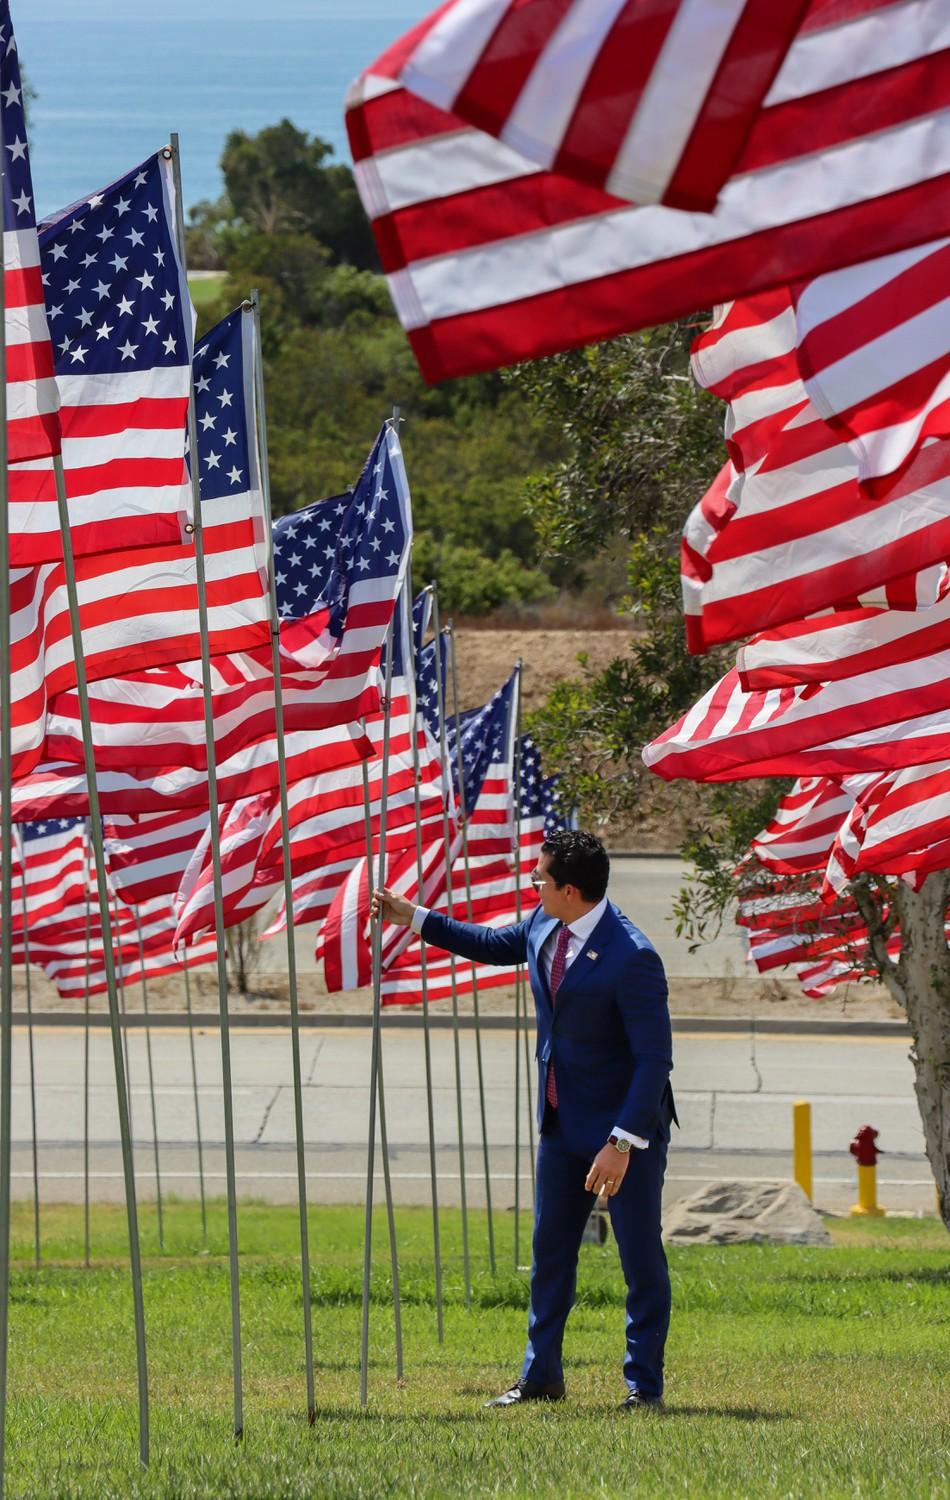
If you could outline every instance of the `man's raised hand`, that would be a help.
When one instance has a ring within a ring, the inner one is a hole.
[[[374,890],[371,903],[371,914],[374,919],[381,915],[386,920],[396,925],[405,926],[410,925],[415,909],[414,904],[388,889]]]

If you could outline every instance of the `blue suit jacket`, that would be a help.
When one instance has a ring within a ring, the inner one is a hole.
[[[526,961],[537,1012],[539,1078],[537,1106],[539,1129],[544,1115],[547,1068],[553,1059],[557,1084],[559,1123],[569,1147],[583,1154],[596,1154],[615,1126],[649,1139],[658,1129],[667,1133],[676,1116],[669,1076],[672,1069],[672,1044],[666,980],[661,960],[647,937],[611,903],[580,953],[566,971],[553,1007],[539,951],[557,923],[538,907],[525,921],[497,929],[456,921],[431,911],[421,930],[425,941],[473,961],[505,966]]]

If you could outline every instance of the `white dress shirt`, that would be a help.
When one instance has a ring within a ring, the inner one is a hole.
[[[570,938],[567,948],[565,970],[569,968],[584,948],[608,908],[608,901],[606,897],[592,908],[569,924]],[[545,978],[550,982],[559,929],[555,926],[541,948],[539,957],[544,966]],[[615,1126],[611,1134],[627,1140],[638,1149],[648,1149],[649,1141]],[[429,912],[428,908],[416,906],[411,921],[411,928],[417,934],[421,934],[422,926]]]

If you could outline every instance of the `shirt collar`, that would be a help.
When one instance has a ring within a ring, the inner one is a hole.
[[[582,943],[589,938],[607,910],[608,900],[606,895],[597,905],[570,924],[569,929],[573,935]]]

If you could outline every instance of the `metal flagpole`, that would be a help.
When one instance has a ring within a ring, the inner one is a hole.
[[[239,1442],[243,1436],[243,1391],[233,1107],[229,1017],[229,998],[223,900],[214,727],[204,551],[203,543],[194,381],[193,372],[189,383],[188,430],[193,507],[196,577],[202,673],[209,807],[209,825],[215,923],[224,1124],[228,1227],[234,1435]],[[182,275],[186,275],[186,260],[179,142],[177,133],[172,133],[167,151],[172,162],[174,178],[176,235]]]
[[[261,489],[264,506],[268,569],[272,657],[284,888],[295,1127],[307,1407],[308,1420],[312,1426],[316,1419],[309,1248],[309,1234],[298,1005],[288,798],[280,660],[280,630],[273,551],[272,521],[260,327],[259,295],[256,289],[251,293],[250,306],[253,323],[254,385]]]
[[[130,1129],[132,1122],[132,1082],[130,1065],[124,968],[119,903],[117,895],[113,894],[113,912],[115,923],[117,963],[116,967],[124,1053],[129,1107]]]
[[[199,1100],[192,1007],[188,967],[186,963],[183,968],[185,991],[194,1104],[199,1183],[203,1238],[207,1241],[207,1218],[203,1153],[200,1118]]]
[[[520,1262],[520,1216],[521,1212],[520,1193],[520,1134],[521,1100],[520,1065],[521,1051],[521,996],[523,977],[523,967],[519,964],[516,970],[515,993],[514,1118],[514,1267],[517,1272]],[[514,780],[515,848],[520,849],[521,765],[520,721],[515,734]],[[515,866],[516,920],[521,921],[520,860]],[[527,1089],[530,1096],[530,1082]]]
[[[477,967],[473,962],[471,967],[473,1008],[478,1086],[489,1244],[489,1261],[492,1274],[496,1272],[490,1162],[487,1127]],[[451,676],[456,739],[456,755],[459,789],[463,863],[465,879],[467,916],[470,923],[474,916],[468,840],[468,814],[464,785],[457,669],[453,626],[450,620],[447,625],[450,672]]]
[[[535,1165],[534,1116],[532,1104],[532,1080],[530,1052],[528,993],[524,966],[519,965],[516,983],[516,1031],[521,1030],[524,1053],[524,1071],[527,1135],[532,1191],[532,1211],[535,1185]],[[515,718],[515,887],[517,920],[521,921],[523,912],[521,866],[522,713],[521,683],[523,663],[520,657],[516,663],[517,676]],[[516,1176],[520,1177],[517,1163]],[[516,1098],[516,1109],[520,1101]]]
[[[27,910],[27,870],[25,846],[21,834],[20,843],[22,914],[23,926],[24,965],[28,1034],[29,1079],[30,1098],[34,1211],[34,1264],[39,1267],[41,1258],[40,1235],[40,1212],[37,1125],[34,1040]]]
[[[373,994],[370,1088],[365,1210],[360,1363],[360,1404],[366,1406],[368,1398],[369,1308],[372,1241],[372,1219],[375,1171],[376,1111],[379,1104],[381,1151],[389,1228],[395,1320],[397,1378],[402,1378],[401,1300],[386,1126],[381,1037],[381,939],[382,919],[373,925],[371,934]],[[385,855],[393,661],[393,622],[392,618],[385,637],[386,656],[382,758],[381,764],[379,848],[376,885],[382,890],[385,877]],[[365,758],[362,765],[367,846],[367,885],[373,886],[372,827],[368,770]]]
[[[12,723],[12,671],[9,575],[10,571],[7,446],[5,267],[0,267],[0,1050],[0,1255],[0,1497],[4,1492],[9,1294],[9,1255],[11,1182],[13,923],[12,900]],[[5,174],[5,160],[0,129],[0,204]]]
[[[105,857],[92,736],[88,694],[64,474],[61,457],[54,458],[54,470],[76,678],[76,688],[81,722],[85,773],[103,945],[103,959],[108,996],[128,1224],[137,1359],[140,1460],[144,1466],[149,1462],[149,1416],[146,1343],[137,1206],[133,1165],[128,1086],[118,1001]]]
[[[31,1113],[32,1160],[34,1199],[34,1259],[36,1267],[40,1266],[41,1256],[40,1227],[40,1208],[35,1071],[34,1036],[31,991],[30,962],[26,932],[24,928],[24,953],[29,1059],[29,1078]]]
[[[450,955],[450,977],[456,1092],[463,1258],[463,1270],[465,1305],[471,1306],[471,1289],[463,1113],[460,1036],[456,956]],[[451,788],[452,780],[447,751],[445,720],[445,698],[442,671],[442,653],[437,586],[432,584],[434,648],[439,717],[440,757],[447,783]],[[453,916],[452,859],[452,845],[448,803],[447,799],[443,811],[443,830],[446,870],[446,907],[449,918]]]
[[[442,1344],[444,1340],[443,1297],[434,1113],[428,985],[426,966],[426,944],[420,935],[420,962],[427,1111],[433,1232],[433,1242],[438,1342]],[[417,877],[420,902],[423,897],[424,872],[421,830],[421,807],[416,668],[416,655],[413,642],[411,669],[412,693],[411,700],[413,709],[412,732]],[[405,596],[407,609],[411,612],[412,602],[411,569],[407,574]]]
[[[84,1208],[84,1264],[89,1269],[91,1244],[90,1225],[90,1148],[89,1133],[90,1111],[89,1074],[90,1048],[90,997],[89,993],[91,965],[91,905],[89,895],[89,884],[90,876],[85,829],[83,838],[84,860],[84,884],[86,889],[85,940],[84,1048],[83,1084],[83,1152]]]
[[[160,1164],[160,1155],[153,1063],[147,981],[145,970],[145,952],[138,910],[132,907],[135,921],[141,973],[140,979],[144,1011],[147,1063],[152,1126],[154,1163],[156,1184],[158,1227],[160,1249],[164,1252],[164,1233],[163,1210]]]

